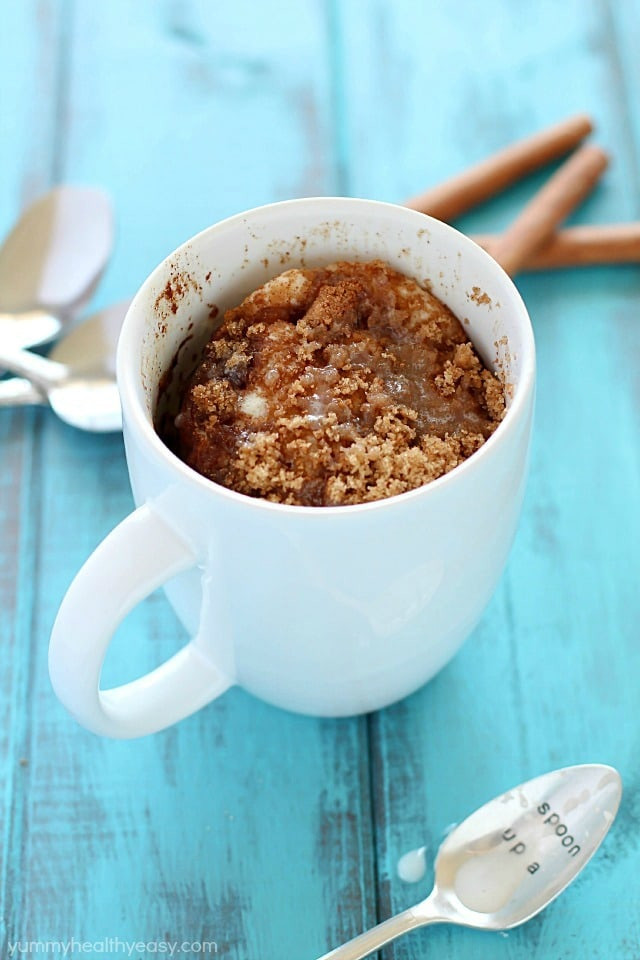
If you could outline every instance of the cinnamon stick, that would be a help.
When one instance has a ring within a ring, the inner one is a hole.
[[[535,253],[527,258],[521,269],[531,271],[570,267],[640,262],[640,222],[572,227],[557,232]],[[495,247],[498,235],[486,234],[471,237],[491,254]]]
[[[451,221],[466,211],[499,193],[518,180],[555,159],[564,155],[578,145],[594,128],[589,116],[581,114],[569,118],[540,132],[516,142],[459,174],[405,202],[406,206],[445,221]]]
[[[492,255],[510,275],[515,274],[526,262],[528,258],[538,251],[553,234],[555,230],[587,195],[591,191],[608,164],[607,154],[598,146],[587,145],[578,149],[551,177],[526,206],[504,233],[500,235],[492,246]]]

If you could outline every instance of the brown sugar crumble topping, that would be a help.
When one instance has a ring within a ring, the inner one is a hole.
[[[409,491],[443,475],[474,453],[496,429],[504,413],[504,391],[497,377],[483,365],[458,320],[445,305],[415,282],[379,260],[365,263],[343,262],[319,269],[292,269],[272,279],[229,312],[205,348],[204,358],[187,385],[176,422],[178,455],[190,466],[213,481],[250,496],[295,505],[344,505],[372,501]]]

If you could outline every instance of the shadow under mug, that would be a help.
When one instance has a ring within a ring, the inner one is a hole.
[[[169,256],[144,283],[130,306],[121,334],[117,363],[129,474],[137,509],[112,531],[81,568],[63,600],[51,635],[49,671],[56,695],[80,723],[99,734],[128,738],[160,730],[197,710],[235,684],[273,704],[297,712],[334,717],[374,711],[404,697],[425,683],[450,659],[478,621],[503,570],[521,508],[530,442],[535,372],[533,333],[526,309],[511,280],[488,254],[455,229],[412,210],[386,203],[343,198],[312,198],[273,204],[225,220],[200,233]],[[300,507],[272,503],[230,491],[197,474],[167,449],[153,427],[160,382],[182,344],[197,352],[211,333],[210,315],[223,312],[284,268],[380,258],[429,287],[460,319],[482,357],[504,376],[508,407],[503,421],[482,448],[450,473],[416,490],[373,503],[339,507]],[[148,594],[165,583],[168,598],[193,639],[184,648],[146,676],[110,690],[100,690],[100,671],[112,636],[123,617]]]

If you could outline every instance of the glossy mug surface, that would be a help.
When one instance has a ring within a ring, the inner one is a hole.
[[[484,251],[451,227],[401,206],[355,199],[312,198],[261,207],[212,226],[172,253],[141,286],[126,317],[119,344],[118,369],[128,466],[137,509],[102,542],[77,575],[60,608],[50,641],[50,675],[57,695],[78,721],[97,733],[127,738],[157,731],[185,717],[236,684],[271,703],[295,711],[324,716],[353,715],[382,708],[424,685],[454,654],[479,619],[503,570],[521,508],[530,439],[535,373],[533,334],[526,309],[512,281]],[[430,484],[404,494],[368,504],[337,507],[288,506],[248,497],[215,484],[186,466],[162,442],[152,426],[160,381],[182,343],[195,352],[211,334],[211,304],[220,314],[284,268],[380,258],[426,285],[458,315],[482,357],[504,375],[508,400],[506,417],[482,448],[454,470]],[[193,639],[174,656],[145,677],[108,691],[99,689],[101,667],[112,636],[123,616],[148,594],[167,581],[168,598]]]

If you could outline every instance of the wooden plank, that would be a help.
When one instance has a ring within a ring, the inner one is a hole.
[[[58,101],[63,75],[60,55],[64,43],[63,4],[44,0],[38,3],[33,0],[26,0],[3,11],[3,23],[0,35],[0,53],[2,57],[3,89],[2,133],[0,140],[0,236],[8,231],[24,206],[51,187],[54,178],[56,129],[59,120]]]
[[[638,61],[637,52],[640,41],[640,25],[635,4],[629,2],[620,4],[608,4],[604,12],[607,22],[606,36],[610,63],[616,74],[619,94],[618,109],[622,123],[626,125],[626,146],[631,155],[636,174],[640,163],[640,113],[637,108],[635,95],[640,77],[640,65]],[[640,186],[636,175],[629,186],[633,192],[635,211],[637,216],[640,203]]]
[[[26,775],[24,764],[24,734],[26,707],[29,686],[31,613],[35,544],[37,534],[34,516],[36,501],[33,466],[34,446],[32,440],[33,418],[30,414],[1,411],[0,416],[0,447],[2,451],[0,483],[0,642],[3,652],[4,666],[0,680],[0,782],[2,786],[2,802],[0,806],[0,833],[2,848],[0,855],[0,903],[7,903],[9,886],[13,883],[8,853],[20,838],[22,825],[20,798]],[[0,944],[4,934],[4,918],[0,913]]]
[[[120,221],[120,238],[111,269],[99,294],[100,300],[132,291],[168,251],[214,221],[260,204],[297,196],[335,192],[330,119],[326,29],[321,9],[311,3],[286,0],[276,18],[268,5],[256,6],[247,0],[228,6],[197,2],[160,6],[145,0],[127,20],[127,29],[122,31],[122,4],[80,5],[73,52],[73,117],[66,144],[67,168],[110,188]]]
[[[502,788],[552,765],[594,758],[618,763],[628,783],[619,825],[580,883],[544,916],[504,939],[441,928],[419,934],[387,953],[399,957],[421,956],[431,946],[453,956],[638,956],[637,781],[635,715],[640,673],[636,646],[638,494],[636,272],[629,269],[526,279],[521,286],[535,316],[540,362],[538,425],[526,510],[507,574],[480,628],[451,666],[418,695],[371,720],[375,768],[368,771],[365,723],[323,723],[286,716],[237,693],[166,734],[133,744],[102,742],[75,728],[54,701],[45,672],[46,641],[57,603],[71,576],[101,536],[131,508],[120,442],[79,436],[48,418],[41,452],[30,415],[0,415],[1,640],[8,658],[0,692],[0,760],[4,781],[2,910],[10,938],[217,938],[228,956],[286,956],[315,955],[375,919],[368,776],[374,779],[381,915],[408,904],[428,887],[406,888],[394,875],[399,854],[426,841],[434,852],[445,826]],[[125,296],[167,250],[212,219],[256,202],[302,193],[343,191],[399,199],[510,140],[575,110],[594,107],[603,143],[615,149],[617,163],[579,219],[622,219],[639,212],[628,127],[638,130],[632,16],[617,6],[610,24],[598,4],[538,5],[530,10],[497,4],[421,12],[404,0],[395,5],[328,5],[334,46],[325,47],[327,24],[312,4],[286,7],[282,23],[245,3],[214,13],[205,5],[75,5],[70,108],[57,110],[66,136],[52,143],[51,98],[31,96],[60,42],[52,5],[13,5],[3,70],[17,80],[10,138],[4,140],[0,214],[8,226],[21,198],[50,183],[51,171],[111,187],[122,219],[118,250],[98,302]],[[113,679],[144,669],[184,639],[163,597],[156,597],[126,623],[107,667]],[[469,229],[496,229],[508,220],[534,182],[464,221]]]
[[[3,668],[0,680],[0,783],[3,791],[0,807],[0,954],[4,955],[7,911],[18,882],[11,853],[22,846],[24,799],[29,777],[26,754],[29,720],[29,700],[33,657],[37,654],[32,645],[34,586],[38,560],[38,509],[40,494],[40,411],[0,410],[0,646],[3,652]],[[61,43],[60,12],[55,4],[26,2],[12,5],[4,12],[0,46],[3,80],[3,133],[0,143],[0,237],[8,232],[23,206],[51,186],[54,170],[54,140]]]
[[[217,940],[220,953],[231,958],[316,955],[375,920],[366,719],[333,723],[294,717],[263,705],[237,690],[169,732],[129,744],[101,740],[80,729],[54,700],[46,672],[46,643],[57,605],[72,576],[102,536],[132,508],[120,438],[82,436],[47,416],[43,436],[39,563],[34,585],[34,666],[30,681],[31,713],[25,736],[28,780],[21,797],[22,835],[8,852],[15,886],[5,907],[9,939]],[[113,3],[76,5],[67,25],[71,42],[66,118],[59,150],[65,179],[103,184],[115,198],[120,228],[114,263],[95,301],[106,302],[129,295],[160,258],[181,241],[216,218],[251,204],[307,192],[333,192],[334,160],[327,144],[330,126],[325,22],[314,3],[283,5],[287,31],[266,11],[244,1],[226,9],[203,4]],[[118,634],[106,670],[107,683],[143,672],[186,640],[164,597],[158,594],[131,615]]]
[[[406,885],[396,875],[397,860],[406,851],[426,844],[433,859],[445,829],[501,790],[555,766],[592,760],[614,763],[624,774],[626,793],[619,820],[601,852],[572,890],[540,917],[504,938],[442,927],[415,934],[382,952],[386,958],[419,958],[427,952],[453,958],[639,956],[640,883],[637,876],[638,829],[637,703],[640,692],[640,651],[638,647],[638,401],[637,386],[639,274],[633,267],[528,277],[519,284],[533,316],[539,355],[539,388],[531,476],[521,525],[505,576],[480,626],[454,661],[424,690],[371,720],[380,915],[388,916],[429,893],[432,872],[420,884]],[[638,215],[637,176],[627,131],[640,120],[634,93],[637,68],[630,9],[620,20],[616,41],[603,5],[572,2],[560,8],[545,1],[528,8],[497,3],[417,6],[403,1],[393,5],[340,6],[347,104],[346,138],[352,158],[350,193],[398,200],[488,154],[506,142],[571,113],[587,109],[595,114],[599,141],[614,152],[614,163],[602,186],[577,215],[579,221],[622,220]],[[541,178],[536,178],[462,221],[468,230],[497,229],[508,221]],[[626,74],[611,58],[617,43],[624,52]]]
[[[601,88],[614,82],[606,57],[599,48],[591,54],[591,72],[578,84],[565,81],[581,71],[585,43],[607,34],[603,16],[595,5],[572,0],[557,19],[548,0],[522,11],[514,5],[462,3],[458,23],[446,5],[418,12],[408,0],[389,7],[372,2],[340,6],[342,70],[348,96],[342,135],[351,158],[349,193],[398,202],[480,160],[507,143],[572,114],[587,111],[595,117],[597,140],[604,146],[619,147],[620,107],[613,99],[603,104]],[[517,212],[535,187],[546,177],[545,172],[460,221],[463,230],[498,230]],[[577,213],[576,220],[599,220],[610,189],[623,204],[619,217],[628,216],[628,202],[635,189],[615,161],[603,187]],[[543,37],[545,18],[551,16],[555,29]]]

